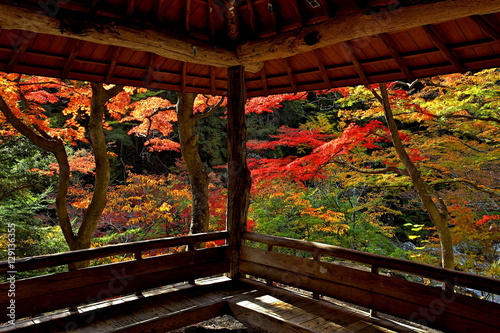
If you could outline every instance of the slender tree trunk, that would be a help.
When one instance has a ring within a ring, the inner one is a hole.
[[[67,195],[70,177],[70,168],[66,151],[63,142],[59,139],[51,137],[46,133],[37,128],[38,132],[26,125],[14,115],[4,100],[0,96],[0,109],[15,129],[25,136],[34,144],[43,149],[51,152],[55,155],[59,168],[59,180],[56,198],[56,208],[59,224],[70,250],[76,250],[89,248],[100,217],[106,205],[106,198],[110,177],[110,168],[103,129],[103,121],[106,108],[105,103],[120,92],[123,88],[119,86],[106,90],[102,84],[92,83],[92,95],[89,128],[89,132],[96,165],[94,190],[91,201],[85,212],[77,234],[73,230],[67,208]],[[81,262],[68,265],[70,269],[88,266],[88,262]]]
[[[449,214],[444,202],[434,190],[423,179],[420,172],[411,160],[404,147],[400,138],[395,120],[390,105],[387,90],[385,84],[380,84],[381,95],[382,95],[381,101],[383,105],[385,115],[395,149],[400,159],[410,175],[413,185],[417,192],[423,204],[430,216],[437,230],[440,240],[441,249],[442,267],[450,269],[454,269],[454,258],[451,235],[448,225],[448,220]]]
[[[209,213],[209,177],[200,157],[197,144],[198,137],[195,133],[195,129],[197,118],[193,113],[194,100],[197,94],[189,93],[178,93],[178,98],[177,109],[179,132],[182,156],[186,164],[189,176],[191,189],[193,210],[190,228],[190,234],[203,233],[208,231],[210,214]]]

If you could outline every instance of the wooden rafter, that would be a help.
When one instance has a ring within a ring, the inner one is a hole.
[[[135,9],[135,0],[128,0],[127,3],[126,12],[126,16],[132,16],[133,13]]]
[[[262,83],[264,95],[269,95],[269,91],[268,87],[267,76],[266,72],[265,65],[264,65],[260,72],[261,76]]]
[[[209,13],[208,17],[208,21],[210,36],[213,38],[215,35],[215,15],[214,0],[208,0],[207,5],[208,13]]]
[[[487,21],[482,17],[477,15],[473,15],[475,16],[471,16],[471,19],[488,35],[493,39],[496,41],[500,41],[500,34],[499,29],[494,27]]]
[[[190,31],[190,27],[191,23],[190,24],[191,12],[191,0],[185,0],[185,29],[188,33]]]
[[[156,17],[158,21],[163,21],[164,9],[165,0],[158,0],[156,3]]]
[[[149,55],[149,59],[147,68],[146,79],[146,87],[148,88],[152,87],[152,85],[155,73],[155,67],[158,56],[155,54],[150,53]]]
[[[216,81],[215,83],[216,78],[215,67],[211,66],[210,67],[210,93],[213,95],[217,94],[216,93]]]
[[[256,34],[256,27],[255,10],[253,2],[253,0],[246,0],[247,5],[250,17],[249,16],[251,30],[252,36],[255,36]]]
[[[304,16],[303,16],[299,7],[298,0],[290,0],[290,6],[292,6],[297,17],[301,23],[302,26],[304,26],[306,22],[305,21]]]
[[[267,9],[270,14],[272,24],[274,28],[273,30],[276,32],[278,32],[279,28],[278,27],[278,21],[276,13],[274,1],[272,0],[267,0]]]
[[[113,73],[117,63],[117,59],[119,55],[120,49],[119,47],[113,47],[113,48],[110,65],[109,64],[108,70],[106,74],[105,83],[109,83],[113,75]]]
[[[294,74],[291,65],[290,60],[289,58],[285,58],[286,65],[289,81],[290,79],[290,84],[294,93],[296,94],[298,92],[296,83],[295,82]]]
[[[414,76],[404,62],[404,61],[400,55],[396,50],[390,38],[391,37],[386,34],[380,34],[379,37],[383,42],[394,60],[398,66],[405,75],[406,78],[410,81],[414,81]]]
[[[324,0],[318,0],[322,7],[323,6],[325,8],[329,18],[334,16],[334,12],[333,7],[328,4],[328,1]]]
[[[346,53],[346,55],[349,61],[351,61],[355,68],[361,80],[365,86],[369,86],[369,82],[366,75],[363,70],[362,66],[357,58],[354,54],[354,51],[352,47],[349,42],[343,42],[342,45]]]
[[[89,8],[89,13],[95,13],[97,8],[97,5],[100,0],[92,0],[92,2]]]
[[[16,65],[20,58],[31,44],[34,40],[36,38],[36,34],[34,33],[29,33],[23,32],[19,37],[16,45],[14,45],[14,51],[6,67],[6,72],[11,72],[15,65]]]
[[[324,82],[327,88],[327,89],[331,89],[332,85],[327,72],[324,65],[323,64],[323,60],[321,59],[321,55],[319,50],[314,50],[313,52],[315,60],[316,60],[317,66],[319,69]]]
[[[440,23],[473,15],[480,15],[500,12],[500,2],[496,0],[444,0],[438,2],[424,3],[407,7],[403,10],[391,12],[390,19],[387,19],[387,13],[377,13],[370,15],[366,15],[361,12],[354,12],[335,17],[323,23],[317,25],[304,27],[299,31],[292,31],[264,39],[249,41],[237,47],[237,54],[242,64],[258,62],[288,57],[346,41],[384,33],[406,30],[419,27],[428,24]],[[305,43],[306,37],[316,33],[320,38],[314,43]],[[353,27],[370,27],[370,29],[353,29]]]
[[[441,51],[446,59],[455,67],[458,72],[466,72],[465,66],[459,61],[448,47],[439,37],[434,31],[431,26],[422,26],[422,28],[426,34],[432,41]]]
[[[76,40],[73,44],[72,50],[69,56],[66,61],[64,68],[61,74],[61,79],[66,79],[77,56],[77,55],[84,43],[83,41]]]
[[[181,86],[180,90],[181,92],[185,92],[186,91],[187,79],[187,63],[185,62],[182,63],[181,80]]]

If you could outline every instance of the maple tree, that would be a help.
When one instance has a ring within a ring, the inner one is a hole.
[[[75,91],[62,82],[54,79],[45,80],[37,77],[26,77],[16,74],[2,74],[2,93],[0,97],[0,108],[7,122],[20,133],[28,138],[32,143],[45,150],[49,151],[55,156],[58,166],[59,180],[56,198],[56,208],[58,220],[65,238],[71,250],[89,248],[100,216],[105,206],[110,171],[103,126],[104,115],[106,108],[106,103],[122,91],[124,87],[116,86],[106,89],[103,84],[91,83],[90,88],[79,85]],[[65,147],[65,139],[73,143],[77,140],[86,141],[85,130],[77,123],[76,119],[81,113],[89,115],[89,122],[87,127],[95,163],[95,181],[92,198],[84,214],[76,233],[73,231],[73,227],[67,206],[67,197],[71,171],[67,153]],[[54,129],[49,126],[50,119],[46,116],[41,104],[58,102],[63,98],[68,98],[69,102],[62,113],[69,116],[62,129]],[[54,89],[55,94],[46,89]]]
[[[492,119],[492,112],[496,112],[495,104],[498,100],[498,89],[490,83],[498,81],[491,75],[499,71],[490,70],[476,74],[481,78],[459,77],[464,81],[475,82],[468,86],[456,81],[458,91],[467,91],[460,100],[468,99],[477,105],[471,106],[463,102],[461,107],[482,110],[481,118],[451,117],[461,121],[451,124],[440,121],[444,117],[435,115],[436,111],[428,109],[426,104],[391,84],[391,106],[396,110],[403,129],[416,127],[417,131],[399,131],[397,135],[405,149],[408,161],[419,166],[418,174],[425,178],[427,185],[422,183],[423,178],[418,181],[432,198],[427,203],[434,204],[442,210],[436,216],[445,218],[441,221],[441,234],[449,233],[449,225],[455,226],[453,237],[443,236],[434,238],[437,242],[447,239],[446,267],[453,267],[453,244],[469,243],[472,238],[466,239],[465,235],[475,234],[474,239],[481,242],[485,249],[493,249],[493,243],[486,243],[496,237],[495,218],[480,220],[490,227],[490,232],[481,231],[474,217],[480,215],[478,210],[466,214],[467,207],[476,201],[483,202],[481,195],[485,198],[498,195],[494,184],[481,177],[493,177],[498,170],[492,162],[498,158],[497,150],[492,148],[496,143],[498,127]],[[346,96],[343,100],[331,101],[331,105],[347,106],[349,110],[338,112],[339,124],[344,123],[341,133],[334,130],[340,127],[322,125],[315,128],[327,128],[338,137],[328,142],[321,143],[326,137],[315,136],[318,132],[311,131],[314,127],[306,128],[306,124],[301,125],[301,129],[281,129],[281,133],[273,137],[273,141],[250,142],[249,147],[256,150],[273,149],[278,146],[294,147],[296,156],[287,156],[279,158],[257,158],[249,161],[252,168],[252,174],[256,183],[264,182],[268,184],[288,177],[289,181],[317,186],[332,176],[332,164],[351,170],[342,180],[342,184],[354,184],[367,181],[371,183],[369,192],[374,193],[374,187],[407,189],[411,184],[407,178],[410,174],[407,168],[400,165],[400,158],[395,150],[387,149],[393,147],[391,137],[396,137],[394,125],[392,133],[378,120],[384,111],[381,104],[376,103],[371,92],[361,87],[339,89],[336,91]],[[382,207],[375,219],[386,219],[387,214],[408,219],[396,210]],[[444,102],[437,99],[433,108],[443,110],[454,97],[443,95]],[[487,85],[487,90],[475,87],[480,81]],[[468,203],[457,199],[465,197],[464,192],[471,199]],[[426,228],[412,227],[416,230],[426,231],[433,228],[426,225]],[[469,140],[476,137],[482,146]],[[471,120],[472,124],[464,124],[463,119]],[[477,124],[488,120],[489,125]],[[477,190],[474,194],[466,188]],[[445,79],[453,83],[453,77]],[[457,163],[458,157],[465,162]],[[474,166],[472,173],[468,166]],[[425,232],[429,237],[432,233]],[[430,93],[423,91],[422,95]],[[451,151],[456,155],[450,156]],[[410,225],[419,225],[414,222]]]

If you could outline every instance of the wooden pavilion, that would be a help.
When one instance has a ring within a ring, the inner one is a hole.
[[[412,81],[417,78],[500,66],[500,2],[496,0],[38,0],[0,0],[0,71],[191,92],[228,96],[228,231],[110,246],[0,263],[0,271],[9,281],[0,285],[0,308],[7,309],[0,331],[53,332],[73,331],[90,332],[165,332],[223,314],[230,314],[249,325],[265,328],[272,332],[395,331],[419,331],[415,328],[379,318],[379,312],[447,331],[499,332],[500,306],[496,303],[456,293],[459,287],[500,295],[500,282],[494,279],[327,245],[245,232],[250,182],[246,161],[244,104],[247,97],[398,80]],[[128,253],[134,260],[16,281],[16,273]],[[389,276],[387,270],[446,283],[446,288],[428,286]],[[144,251],[188,245],[189,251],[177,254],[144,258]],[[319,294],[371,309],[371,314],[320,299]],[[275,252],[275,247],[296,249],[310,254],[308,259]],[[223,239],[226,244],[213,248],[199,248],[196,244]],[[368,268],[364,270],[339,265],[335,260],[354,261]],[[194,280],[226,273],[229,279]],[[286,290],[277,286],[287,286],[313,295]],[[191,283],[172,286],[184,280]]]

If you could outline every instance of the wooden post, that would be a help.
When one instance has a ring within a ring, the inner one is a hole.
[[[230,258],[230,272],[229,277],[234,279],[240,277],[239,266],[240,249],[242,244],[242,234],[246,231],[250,192],[251,181],[246,159],[246,126],[245,113],[246,93],[244,77],[244,66],[233,66],[228,69],[228,82],[227,121],[228,149],[228,188],[227,211],[227,229],[230,234],[229,243],[231,253]]]

